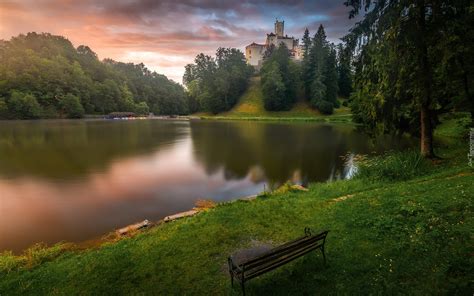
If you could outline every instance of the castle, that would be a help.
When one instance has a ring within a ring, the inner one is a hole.
[[[275,33],[266,34],[267,36],[265,44],[261,44],[253,43],[245,47],[245,55],[247,63],[257,68],[260,68],[262,64],[265,51],[273,44],[276,48],[283,42],[289,50],[291,58],[295,60],[302,60],[302,50],[298,39],[284,35],[284,21],[278,21],[278,18],[275,22],[274,29]]]

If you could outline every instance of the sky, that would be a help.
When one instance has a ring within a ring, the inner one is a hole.
[[[195,56],[202,52],[213,56],[217,47],[235,47],[244,51],[245,46],[253,42],[264,43],[266,34],[273,32],[275,18],[285,21],[285,34],[301,39],[306,27],[314,34],[320,24],[324,26],[329,40],[336,43],[346,34],[355,21],[348,19],[348,8],[343,5],[344,0],[322,0],[318,1],[290,0],[277,1],[273,0],[256,1],[236,0],[226,1],[220,0],[49,0],[0,0],[0,39],[8,40],[12,37],[29,32],[45,32],[65,36],[76,46],[83,44],[88,46],[97,53],[100,59],[109,58],[124,62],[144,63],[149,69],[165,75],[177,82],[181,82],[185,64],[193,62]]]

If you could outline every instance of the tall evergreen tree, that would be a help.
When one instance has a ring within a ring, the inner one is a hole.
[[[348,99],[352,91],[352,83],[351,64],[350,66],[351,59],[351,55],[350,51],[346,50],[346,49],[341,42],[337,47],[337,68],[338,80],[339,96]]]
[[[275,111],[289,110],[296,100],[296,89],[299,84],[298,79],[300,75],[296,65],[290,59],[290,54],[288,49],[284,43],[281,43],[264,62],[261,72],[262,80],[262,89],[265,100],[265,109]],[[274,84],[278,89],[277,93],[274,92],[277,90],[271,91],[269,86]],[[281,76],[281,83],[283,83],[283,87],[280,86],[280,80],[273,83],[269,81],[273,79],[280,79]],[[277,72],[274,67],[279,67]],[[279,95],[281,91],[284,95]],[[276,96],[273,94],[279,94]]]
[[[339,104],[337,100],[338,88],[337,62],[336,59],[336,51],[334,45],[330,45],[328,49],[328,54],[325,61],[324,74],[324,82],[323,82],[326,87],[326,95],[325,100],[330,103],[331,103],[333,107],[338,108]]]
[[[312,76],[312,70],[314,66],[312,63],[311,53],[310,52],[312,44],[311,39],[309,35],[309,31],[306,27],[302,40],[303,48],[302,71],[302,80],[306,98],[310,97],[311,90]]]
[[[310,86],[310,102],[312,106],[319,109],[322,113],[329,114],[333,113],[333,102],[329,101],[327,96],[328,84],[330,77],[325,77],[332,71],[328,71],[327,65],[329,54],[329,47],[324,28],[321,24],[312,41],[312,46],[310,51],[312,71],[311,77],[312,79]],[[328,86],[333,87],[333,84]]]
[[[467,102],[472,95],[472,64],[473,51],[472,40],[467,39],[472,35],[473,6],[470,1],[426,0],[407,1],[385,0],[350,0],[345,3],[351,7],[350,17],[357,15],[361,10],[365,10],[366,14],[362,21],[358,23],[345,38],[346,43],[357,55],[356,64],[355,87],[352,106],[355,119],[370,128],[380,132],[405,131],[420,135],[420,152],[427,157],[434,157],[433,140],[433,130],[437,114],[453,103],[454,97],[458,96]],[[442,93],[449,90],[444,81],[454,81],[467,87],[450,94],[449,100],[443,99]],[[455,68],[450,70],[455,75],[442,74],[443,62],[450,59],[465,62],[449,64]],[[458,45],[463,44],[468,46],[449,48],[451,42]],[[467,28],[451,30],[457,26]]]

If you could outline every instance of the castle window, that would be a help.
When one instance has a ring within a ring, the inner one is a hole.
[[[249,50],[249,54],[251,54],[251,50]]]

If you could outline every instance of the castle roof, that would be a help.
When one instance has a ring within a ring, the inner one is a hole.
[[[245,47],[248,48],[246,47],[256,46],[261,47],[266,46],[262,44],[258,44],[254,42],[249,45]]]
[[[273,32],[269,34],[266,35],[269,36],[276,36]]]

